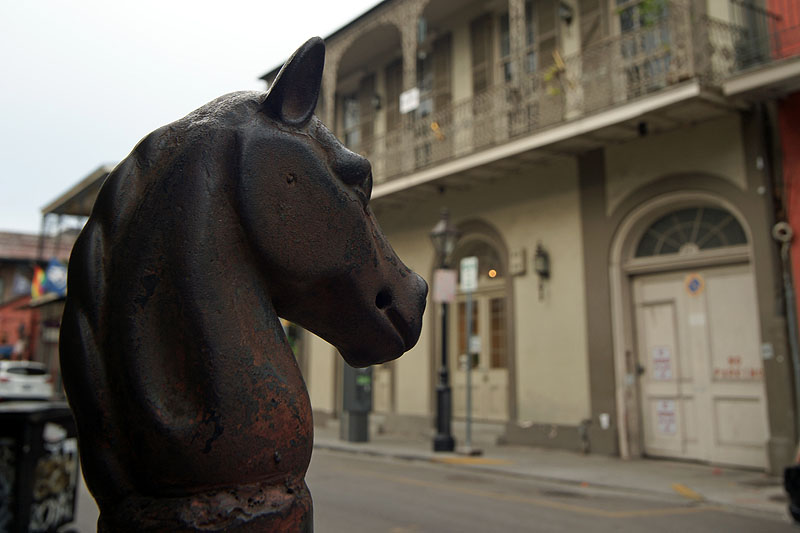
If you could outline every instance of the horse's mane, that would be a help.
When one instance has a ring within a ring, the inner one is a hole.
[[[165,179],[200,180],[193,172],[208,166],[215,155],[215,140],[223,127],[234,131],[258,106],[264,93],[252,92],[239,92],[217,98],[181,119],[155,130],[140,141],[128,156],[111,171],[101,188],[89,219],[74,246],[69,265],[68,290],[69,294],[62,322],[62,359],[69,358],[68,365],[63,360],[61,366],[81,375],[71,376],[70,382],[83,385],[69,391],[71,402],[81,404],[82,411],[96,413],[90,419],[99,426],[92,430],[102,432],[112,428],[102,428],[104,417],[99,410],[108,408],[113,396],[110,391],[103,353],[107,350],[114,302],[110,301],[109,293],[119,273],[120,249],[111,254],[112,248],[127,245],[127,238],[134,234],[140,235],[153,230],[153,226],[142,227],[140,209],[147,213],[147,204]],[[200,161],[199,166],[186,166],[188,175],[177,176],[169,170],[182,166],[182,158]]]
[[[231,120],[231,115],[240,115],[242,105],[256,109],[263,94],[258,92],[238,92],[222,96],[197,109],[181,119],[155,130],[143,138],[135,147],[108,175],[99,193],[88,222],[76,244],[78,250],[88,248],[87,253],[78,253],[70,262],[70,294],[76,288],[82,301],[87,296],[102,307],[97,312],[102,316],[105,311],[105,298],[90,298],[111,282],[110,254],[105,253],[114,242],[131,231],[130,225],[137,211],[148,198],[152,189],[157,185],[178,158],[191,151],[193,157],[212,158],[213,151],[209,144],[211,130],[223,127],[232,128],[241,120]],[[91,279],[89,286],[76,286],[82,278]]]

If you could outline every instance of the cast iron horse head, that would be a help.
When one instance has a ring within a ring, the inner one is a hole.
[[[296,531],[312,529],[311,498],[304,480],[312,449],[312,418],[307,391],[278,317],[294,321],[335,345],[349,365],[360,367],[392,360],[413,346],[419,337],[427,287],[424,280],[401,263],[381,232],[368,205],[372,186],[371,163],[342,146],[314,115],[325,55],[323,42],[315,37],[298,49],[281,70],[267,93],[245,92],[223,96],[145,137],[108,177],[98,197],[91,216],[73,250],[69,268],[69,290],[61,331],[61,362],[65,389],[77,420],[84,477],[100,508],[100,531]]]

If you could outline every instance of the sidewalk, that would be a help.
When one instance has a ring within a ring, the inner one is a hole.
[[[597,455],[587,455],[566,451],[520,446],[486,444],[486,440],[475,446],[484,452],[481,457],[469,457],[455,453],[433,453],[431,441],[391,435],[373,435],[367,443],[353,443],[339,440],[338,425],[315,426],[315,449],[326,449],[344,452],[450,464],[456,467],[531,478],[547,481],[643,493],[676,500],[693,501],[722,506],[734,511],[753,513],[788,522],[787,503],[782,486],[782,480],[760,472],[672,461],[645,459],[629,460]]]

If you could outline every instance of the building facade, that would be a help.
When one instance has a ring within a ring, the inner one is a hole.
[[[797,81],[797,50],[762,38],[780,26],[798,27],[772,3],[743,0],[386,0],[326,38],[327,54],[318,114],[349,147],[371,158],[375,183],[371,205],[395,249],[408,266],[432,281],[436,264],[429,233],[446,206],[463,234],[450,262],[477,255],[480,275],[473,299],[473,333],[482,338],[472,380],[473,419],[498,427],[505,441],[634,457],[657,456],[778,470],[794,457],[798,419],[780,245],[771,237],[774,224],[786,220],[786,196],[782,171],[792,126],[781,128],[776,110],[786,104],[780,95],[732,88],[734,82],[751,73],[756,87],[770,83],[762,69],[783,65],[790,84]],[[421,341],[407,355],[374,370],[374,413],[386,431],[432,432],[441,329],[440,306],[429,300]],[[309,334],[303,334],[299,356],[318,423],[339,415],[341,398],[341,362],[333,347]],[[450,314],[450,362],[455,420],[465,414],[465,294],[459,294]],[[549,275],[538,274],[533,263],[537,249],[549,256]]]
[[[57,371],[57,362],[47,355],[48,347],[55,349],[58,339],[58,333],[49,328],[38,309],[31,307],[32,299],[31,284],[35,267],[45,268],[49,259],[53,258],[66,262],[77,234],[73,231],[62,231],[55,235],[46,237],[40,235],[9,232],[0,232],[0,358],[28,359],[43,362],[53,371]]]

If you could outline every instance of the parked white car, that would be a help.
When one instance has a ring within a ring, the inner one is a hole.
[[[53,379],[44,364],[32,361],[22,361],[0,360],[0,401],[15,400],[49,400],[53,395]]]

